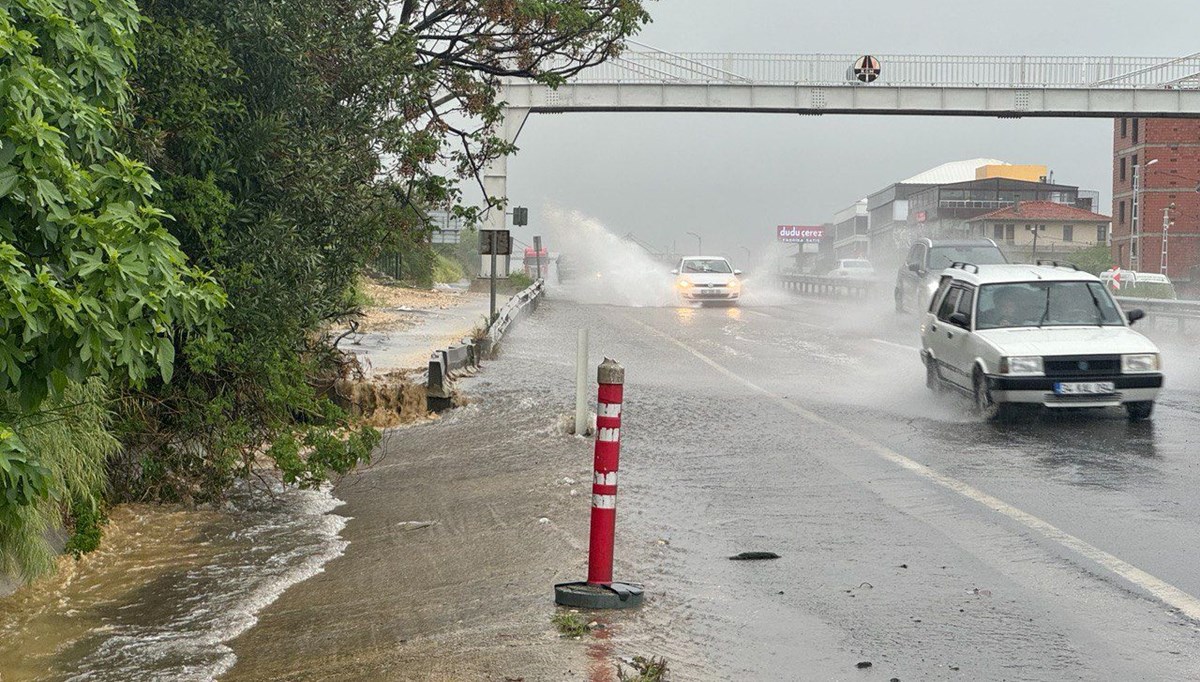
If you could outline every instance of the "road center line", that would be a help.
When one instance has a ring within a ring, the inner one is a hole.
[[[767,397],[794,414],[812,423],[835,431],[844,438],[933,483],[954,492],[1010,519],[1050,540],[1079,554],[1145,591],[1193,620],[1200,620],[1200,599],[1133,565],[1066,532],[1046,521],[1007,503],[969,484],[938,472],[887,447],[806,409],[738,375],[687,344],[645,323],[630,317],[630,321],[678,346],[727,377]]]
[[[875,338],[871,338],[870,340],[876,343],[885,345],[910,351],[919,351],[920,349],[916,347]]]

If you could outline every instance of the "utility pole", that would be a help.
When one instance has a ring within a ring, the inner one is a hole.
[[[1170,211],[1174,209],[1174,203],[1171,203],[1169,207],[1163,209],[1162,242],[1162,246],[1160,260],[1160,274],[1168,275],[1169,251],[1169,230],[1172,222],[1169,217]]]
[[[702,241],[700,235],[690,231],[686,233],[693,236],[697,239],[698,245],[698,251],[697,255],[703,255],[702,245]]]
[[[1038,234],[1042,226],[1035,224],[1031,225],[1028,225],[1026,229],[1032,232],[1033,236],[1031,259],[1036,263]]]

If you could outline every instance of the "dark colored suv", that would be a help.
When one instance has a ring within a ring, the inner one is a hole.
[[[896,311],[901,312],[911,311],[920,312],[927,308],[931,297],[938,285],[940,273],[957,261],[979,265],[1008,263],[1007,260],[995,242],[989,239],[959,240],[934,240],[922,238],[913,243],[904,262],[898,272],[894,294]]]

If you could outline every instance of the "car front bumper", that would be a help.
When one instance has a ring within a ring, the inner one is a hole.
[[[1039,376],[1021,377],[989,375],[987,379],[993,402],[1001,403],[1014,403],[1037,404],[1053,408],[1118,406],[1126,403],[1152,401],[1156,399],[1163,385],[1163,375],[1158,373],[1109,376],[1083,377],[1051,377]],[[1055,384],[1062,382],[1113,382],[1115,391],[1105,394],[1090,394],[1060,395],[1055,393]]]

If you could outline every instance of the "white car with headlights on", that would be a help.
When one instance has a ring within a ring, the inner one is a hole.
[[[741,271],[733,269],[728,260],[721,257],[698,257],[683,257],[677,268],[671,271],[675,278],[675,289],[680,299],[686,302],[736,302],[742,293]]]
[[[1068,265],[977,265],[956,262],[943,273],[920,327],[927,386],[936,391],[949,387],[971,395],[978,411],[989,417],[1004,416],[1020,405],[1053,408],[1124,406],[1131,421],[1149,419],[1163,383],[1160,355],[1155,344],[1130,326],[1145,315],[1141,310],[1122,311],[1100,279]]]

